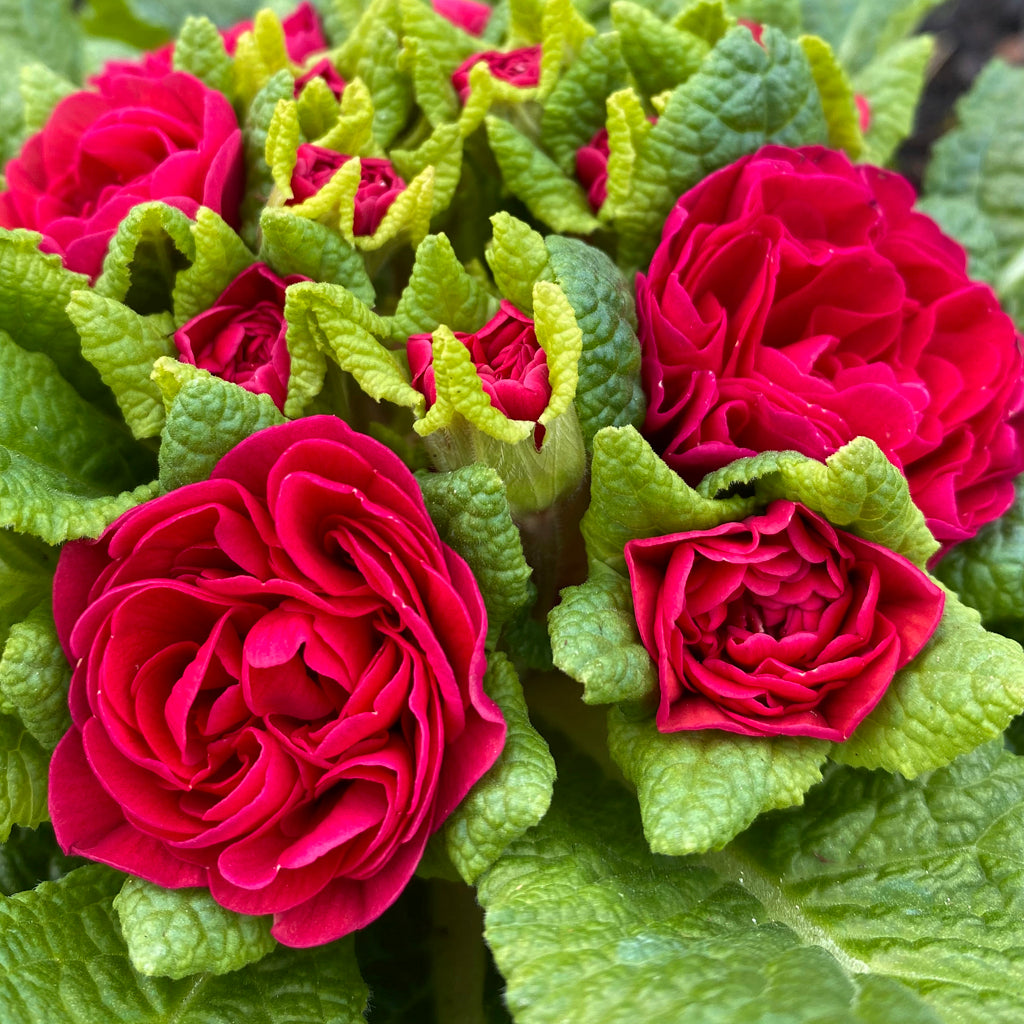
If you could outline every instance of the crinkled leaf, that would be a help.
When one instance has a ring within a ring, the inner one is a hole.
[[[25,618],[12,626],[0,658],[0,700],[4,711],[13,711],[35,740],[46,750],[52,750],[70,725],[67,697],[70,669],[56,636],[51,603],[47,596]],[[3,584],[11,585],[6,578]]]
[[[639,637],[628,579],[603,564],[595,564],[584,584],[562,589],[559,602],[549,613],[548,624],[554,665],[584,686],[583,700],[590,705],[640,700],[655,692],[658,680],[656,667]]]
[[[605,97],[626,85],[628,71],[622,57],[618,33],[607,33],[588,40],[577,58],[562,76],[544,104],[541,120],[541,141],[563,172],[568,175],[575,175],[576,152],[605,124]]]
[[[94,286],[97,295],[124,302],[146,312],[167,308],[161,303],[172,287],[175,271],[175,254],[186,263],[194,259],[194,244],[191,231],[193,222],[180,210],[160,202],[147,202],[135,206],[121,222],[109,244],[102,271]]]
[[[337,120],[325,135],[313,140],[316,144],[349,155],[383,156],[373,136],[374,107],[370,92],[362,81],[357,78],[346,83],[340,102]]]
[[[173,58],[173,69],[192,74],[211,88],[221,92],[231,99],[233,83],[231,58],[227,54],[221,34],[213,23],[205,16],[189,16],[185,21],[174,47]]]
[[[214,306],[219,295],[237,276],[254,262],[255,258],[238,235],[219,215],[207,208],[200,207],[192,231],[194,242],[194,258],[190,266],[179,272],[176,278],[172,296],[175,326],[179,327],[200,313]]]
[[[274,75],[285,72],[291,75],[291,65],[287,52],[284,31],[278,18],[270,9],[261,9],[253,20],[252,29],[243,33],[237,40],[232,67],[232,83],[235,94],[244,102],[250,102]]]
[[[574,61],[586,39],[595,34],[595,29],[584,19],[571,0],[546,0],[542,8],[540,73],[537,91],[538,98],[543,101],[550,95],[560,77],[563,64]]]
[[[169,491],[188,483],[207,479],[214,466],[224,454],[242,440],[261,429],[285,421],[268,394],[255,394],[197,367],[162,357],[154,366],[154,379],[160,390],[167,412],[159,453],[159,480],[162,490]]]
[[[1017,642],[982,629],[978,612],[963,605],[948,591],[942,620],[928,644],[909,665],[899,671],[875,710],[859,725],[850,740],[835,746],[831,757],[851,765],[897,771],[909,778],[947,763],[955,757],[1002,733],[1015,715],[1024,710],[1024,653]]]
[[[862,1024],[1012,1021],[1024,1013],[1024,977],[1018,952],[1024,941],[1018,896],[1024,859],[1024,762],[993,744],[915,783],[880,773],[838,771],[809,793],[805,808],[767,816],[722,852],[698,858],[667,858],[650,854],[641,838],[631,798],[601,778],[596,766],[559,758],[560,775],[552,807],[543,821],[512,846],[482,880],[478,892],[486,913],[486,936],[508,985],[506,999],[518,1024],[600,1021],[604,1024],[675,1024],[682,1020],[726,1024],[742,1021],[794,1021]]]
[[[887,163],[898,146],[913,130],[915,113],[926,81],[926,74],[933,51],[933,40],[928,36],[919,36],[904,41],[879,55],[853,77],[854,89],[867,100],[870,112],[870,123],[864,137],[863,161],[881,165]]]
[[[609,748],[612,756],[637,790],[645,836],[654,853],[680,855],[722,848],[765,811],[800,805],[808,788],[821,781],[821,769],[829,750],[829,742],[805,738],[737,736],[717,730],[671,733],[659,732],[652,717],[634,721],[615,708],[609,712]]]
[[[432,216],[449,208],[462,176],[463,154],[463,142],[458,126],[454,124],[443,124],[438,126],[426,142],[414,151],[394,150],[390,153],[392,161],[406,181],[411,181],[429,166],[433,171]]]
[[[0,929],[20,940],[0,946],[0,1017],[8,1024],[36,1024],[40,1021],[65,1021],[69,1024],[166,1024],[207,1024],[211,1021],[248,1021],[254,1024],[362,1024],[367,992],[356,967],[351,939],[304,951],[281,947],[265,958],[229,974],[201,974],[178,980],[140,976],[132,968],[112,904],[125,876],[92,864],[71,872],[58,882],[47,882],[31,892],[20,893],[0,903]]]
[[[571,305],[561,287],[551,282],[539,281],[534,284],[533,295],[534,323],[538,343],[545,352],[549,386],[551,392],[547,406],[538,418],[538,424],[547,425],[565,413],[575,399],[579,377],[579,364],[582,351],[582,334]]]
[[[339,233],[318,222],[295,216],[283,208],[266,208],[261,217],[261,246],[259,258],[282,276],[299,274],[320,282],[341,285],[367,304],[372,304],[375,296],[362,255],[342,238]]]
[[[599,212],[602,219],[614,220],[623,206],[628,208],[632,190],[632,182],[638,153],[652,126],[646,115],[641,99],[633,89],[624,89],[610,95],[607,101],[607,127],[609,138],[609,156],[607,166],[607,196]]]
[[[52,589],[52,578],[57,559],[57,551],[33,537],[3,529],[0,533],[0,640],[6,640],[12,626],[30,616],[35,608],[47,599]],[[12,714],[16,707],[0,692],[0,710]]]
[[[441,323],[458,332],[473,332],[480,328],[497,310],[497,302],[477,278],[469,275],[444,234],[427,236],[417,248],[413,268],[407,284],[400,297],[394,316],[396,326],[403,335],[432,332]]]
[[[678,196],[711,172],[770,142],[792,146],[826,142],[828,133],[817,87],[802,48],[770,25],[764,29],[764,48],[756,43],[747,29],[737,27],[726,34],[705,60],[699,71],[673,90],[656,125],[645,136],[637,156],[630,201],[620,206],[616,223],[623,236],[623,262],[641,264],[654,248],[666,217]]]
[[[532,572],[525,559],[520,534],[511,517],[504,485],[498,473],[492,468],[476,463],[449,472],[420,474],[419,481],[431,516],[442,538],[467,561],[480,588],[487,611],[490,638],[495,641],[505,624],[533,600]]]
[[[77,90],[76,85],[44,64],[38,63],[29,63],[20,68],[20,94],[23,106],[24,123],[26,132],[31,134],[41,130],[59,101]]]
[[[137,878],[128,878],[113,901],[132,966],[143,975],[180,979],[197,973],[225,974],[260,960],[278,945],[270,934],[272,918],[237,914],[217,904],[205,888],[167,890]]]
[[[616,0],[611,7],[613,25],[621,37],[622,53],[642,92],[649,96],[674,88],[684,82],[697,71],[710,48],[704,39],[687,31],[674,28],[640,5],[629,0]]]
[[[98,535],[111,519],[151,494],[150,484],[120,495],[116,492],[134,485],[137,479],[150,469],[149,458],[124,429],[84,401],[59,374],[51,359],[40,353],[27,353],[0,333],[0,525],[30,533],[53,545],[71,538]]]
[[[727,12],[724,0],[689,0],[680,5],[668,3],[648,4],[654,12],[664,19],[671,19],[672,27],[689,32],[703,39],[711,46],[715,45],[734,23],[733,19]],[[665,6],[670,9],[658,9]]]
[[[170,313],[142,316],[121,302],[88,288],[72,292],[67,311],[80,336],[83,355],[97,368],[103,381],[112,391],[126,423],[137,438],[156,437],[164,426],[164,410],[159,390],[150,377],[155,360],[163,356],[177,356],[172,336],[176,324]]]
[[[589,235],[599,224],[591,212],[585,195],[578,182],[565,176],[557,164],[508,122],[495,116],[486,116],[485,123],[489,142],[506,186],[513,194],[524,202],[532,214],[551,226],[555,231]]]
[[[88,280],[85,276],[67,271],[62,265],[59,256],[40,253],[37,248],[41,236],[34,232],[0,229],[0,331],[7,332],[23,349],[44,353],[54,361],[62,374],[84,397],[101,405],[109,396],[96,371],[81,355],[79,337],[65,310],[73,290],[87,286]]]
[[[278,101],[293,99],[294,79],[290,71],[282,70],[271,77],[253,99],[248,108],[243,125],[243,137],[246,171],[246,195],[241,208],[243,223],[242,237],[251,245],[255,242],[256,228],[260,215],[271,193],[274,183],[270,168],[266,160],[266,143],[268,130]]]
[[[291,99],[282,99],[277,102],[267,131],[265,155],[266,162],[270,168],[276,190],[284,200],[292,199],[293,195],[291,180],[297,160],[297,148],[303,140],[297,103]]]
[[[556,282],[565,293],[582,333],[582,350],[579,362],[579,382],[575,398],[577,412],[585,440],[590,444],[597,430],[606,426],[639,425],[644,415],[645,402],[639,378],[640,348],[635,332],[636,320],[631,287],[606,253],[573,239],[550,235],[545,241]]]
[[[799,41],[806,56],[819,93],[828,129],[828,145],[832,148],[845,150],[852,159],[857,159],[863,148],[863,140],[859,125],[859,117],[854,97],[854,91],[849,79],[826,41],[816,36],[804,36]]]
[[[514,45],[521,46],[535,44],[541,42],[542,34],[542,20],[544,4],[543,0],[508,0],[509,12],[509,34]]]
[[[472,884],[498,859],[504,849],[542,819],[550,803],[555,774],[555,764],[545,741],[531,724],[516,671],[505,655],[499,652],[490,655],[485,684],[486,691],[498,704],[505,718],[508,729],[504,748],[496,763],[474,787],[445,823],[444,834],[449,857],[467,883]]]
[[[50,752],[29,733],[26,726],[15,716],[0,713],[0,842],[6,841],[13,827],[18,826],[33,828],[48,819],[47,786]]]
[[[581,521],[590,564],[601,563],[624,573],[623,550],[626,542],[633,538],[665,535],[685,530],[708,529],[727,521],[741,519],[756,508],[751,500],[737,497],[713,500],[692,489],[660,459],[634,427],[605,428],[594,437],[591,505]]]
[[[340,116],[340,105],[331,88],[322,77],[314,77],[305,83],[297,99],[297,107],[301,132],[305,139],[310,140],[320,139],[336,125]]]
[[[549,255],[543,236],[504,210],[492,216],[493,238],[486,251],[486,258],[500,293],[519,309],[532,315],[533,284],[539,280],[554,280]]]

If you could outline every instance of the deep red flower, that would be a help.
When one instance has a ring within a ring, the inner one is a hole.
[[[373,235],[389,208],[406,184],[389,161],[382,158],[361,157],[360,161],[361,173],[355,200],[354,235]],[[300,203],[314,195],[328,183],[337,170],[352,157],[311,143],[298,146],[297,159],[291,181],[293,196],[287,205]]]
[[[393,452],[334,417],[313,416],[258,432],[221,458],[210,479],[172,491],[124,513],[98,541],[70,542],[61,552],[54,584],[55,621],[73,671],[69,698],[73,724],[54,752],[50,770],[50,811],[61,847],[167,887],[208,886],[215,901],[242,914],[274,914],[273,935],[292,947],[324,943],[366,925],[394,901],[412,876],[428,839],[499,755],[506,731],[500,711],[484,693],[486,614],[476,581],[464,561],[440,541],[413,476]]]
[[[480,35],[485,29],[490,18],[492,9],[490,5],[476,0],[433,0],[432,4],[435,11],[453,24],[472,35]]]
[[[497,314],[477,331],[472,333],[454,332],[469,350],[485,393],[490,397],[493,407],[511,419],[536,421],[547,407],[551,395],[546,357],[537,339],[533,320],[504,299]],[[407,350],[413,386],[425,396],[429,407],[437,400],[430,333],[409,336]],[[543,428],[538,426],[537,444],[543,438]]]
[[[660,732],[714,729],[755,736],[793,735],[844,741],[881,699],[895,674],[922,649],[941,619],[945,595],[926,574],[897,553],[836,528],[805,506],[777,500],[762,514],[711,529],[629,541],[624,547],[641,641],[658,665],[660,698],[656,721]]]
[[[586,192],[591,209],[596,213],[603,204],[607,196],[608,161],[610,153],[609,138],[607,128],[601,128],[586,145],[579,148],[576,153],[576,170],[577,176]]]
[[[540,82],[541,47],[538,45],[509,51],[487,51],[472,55],[458,67],[452,75],[452,82],[457,91],[461,102],[465,102],[470,90],[469,81],[469,74],[473,66],[482,62],[486,63],[495,79],[504,81],[521,88],[534,87]]]
[[[287,328],[284,318],[285,291],[288,285],[309,279],[297,274],[282,279],[263,263],[255,263],[240,273],[225,289],[210,308],[194,317],[174,333],[174,340],[181,360],[207,370],[252,392],[269,394],[278,408],[283,410],[289,377],[290,359],[285,337]]]
[[[792,449],[821,460],[858,435],[870,436],[907,477],[912,496],[945,546],[968,537],[1007,509],[1013,498],[1013,479],[1024,467],[1020,345],[1013,325],[988,287],[967,278],[965,252],[928,217],[913,210],[914,191],[900,176],[869,166],[853,166],[843,154],[825,149],[768,147],[707,177],[676,203],[647,273],[637,276],[637,297],[643,385],[649,402],[644,431],[669,464],[691,482],[741,456],[765,450]]]
[[[5,169],[7,190],[0,194],[0,227],[36,229],[44,235],[42,250],[60,253],[67,268],[95,277],[99,274],[109,240],[126,214],[139,203],[158,199],[193,217],[200,205],[209,207],[236,227],[244,179],[242,135],[228,99],[190,75],[175,72],[157,76],[111,73],[96,78],[97,89],[75,92],[58,103],[44,128],[26,142],[21,152]]]

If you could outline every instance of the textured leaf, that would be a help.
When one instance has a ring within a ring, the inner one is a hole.
[[[585,440],[589,445],[598,429],[606,426],[639,425],[643,418],[645,402],[639,378],[640,348],[635,332],[636,320],[631,289],[608,255],[578,240],[551,236],[545,240],[555,278],[569,301],[582,334],[582,350],[579,362],[579,382],[575,397],[577,412]]]
[[[362,1024],[367,992],[356,967],[350,939],[306,951],[280,948],[257,963],[225,975],[202,974],[177,981],[140,976],[132,969],[111,902],[123,883],[123,876],[99,866],[87,866],[0,903],[0,931],[19,937],[19,942],[0,946],[0,1015],[6,1024],[29,1024],[56,1019],[69,1024],[166,1024],[208,1024],[212,1021],[243,1021],[258,1024]]]
[[[228,55],[221,36],[215,25],[206,17],[189,16],[185,21],[175,44],[173,55],[173,69],[190,73],[210,87],[232,97],[233,88],[231,59]]]
[[[57,551],[33,537],[3,529],[0,533],[0,638],[6,641],[11,627],[25,619],[42,603],[47,600],[52,589],[52,578],[57,559]],[[3,696],[0,700],[0,711],[11,713],[16,708]]]
[[[804,36],[800,41],[819,92],[823,110],[828,127],[828,145],[834,149],[844,149],[853,160],[859,156],[863,148],[863,142],[853,88],[847,76],[827,42],[816,36]]]
[[[570,303],[561,287],[551,282],[536,281],[533,291],[534,325],[538,343],[545,353],[551,394],[547,406],[538,418],[538,423],[546,426],[565,413],[574,401],[579,380],[579,366],[583,343],[581,331]]]
[[[722,848],[763,812],[803,804],[805,792],[822,779],[821,770],[830,746],[827,742],[803,738],[738,736],[716,730],[665,734],[658,731],[652,717],[633,722],[616,708],[609,712],[609,748],[613,758],[636,788],[647,841],[654,853],[680,855]]]
[[[282,99],[277,102],[267,130],[265,156],[277,191],[284,201],[293,198],[293,192],[290,184],[297,158],[297,148],[303,140],[297,103],[291,99]]]
[[[978,613],[960,603],[953,594],[947,593],[942,620],[930,641],[913,662],[898,673],[876,709],[860,724],[848,742],[834,746],[832,758],[851,765],[896,771],[909,778],[947,763],[954,757],[1002,734],[1014,716],[1024,710],[1024,653],[1015,641],[982,629]]]
[[[113,518],[151,494],[149,484],[118,496],[117,491],[130,487],[148,468],[149,459],[121,426],[102,416],[66,383],[46,355],[25,352],[0,333],[0,525],[32,534],[53,545],[71,538],[98,535]]]
[[[392,150],[390,158],[405,180],[410,181],[430,166],[433,175],[432,216],[447,210],[452,201],[461,179],[463,159],[463,142],[459,128],[454,124],[443,124],[438,126],[429,138],[416,151]]]
[[[246,171],[246,195],[241,208],[243,220],[242,236],[250,245],[255,246],[256,227],[261,213],[273,189],[273,178],[265,157],[267,134],[277,101],[293,99],[294,79],[290,71],[282,70],[271,77],[253,99],[248,108],[243,124],[243,137]]]
[[[237,914],[218,905],[204,888],[167,890],[137,878],[128,878],[113,902],[132,965],[140,974],[178,979],[199,973],[225,974],[260,960],[278,945],[269,933],[273,918]]]
[[[623,55],[642,92],[649,96],[674,88],[685,81],[697,71],[710,48],[704,39],[687,31],[674,28],[640,5],[629,0],[617,0],[611,5],[612,21],[621,38]]]
[[[447,237],[441,234],[428,236],[416,249],[415,260],[409,281],[401,295],[394,315],[396,327],[405,335],[431,332],[442,323],[458,332],[473,332],[480,328],[497,310],[497,301],[487,291],[478,279],[470,276],[456,255]]]
[[[770,24],[776,26],[788,35],[795,36],[799,34],[802,28],[801,0],[727,0],[727,7],[730,14],[763,24]]]
[[[112,391],[127,425],[137,438],[156,437],[164,426],[164,410],[159,390],[151,379],[153,364],[160,357],[178,355],[172,337],[175,324],[169,312],[143,317],[121,302],[87,288],[72,293],[66,311],[80,334],[82,353],[98,370],[103,381]]]
[[[357,78],[347,82],[340,101],[337,121],[325,135],[314,140],[317,144],[344,154],[378,156],[382,154],[373,137],[373,102],[369,91],[362,81]]]
[[[25,64],[20,70],[20,93],[23,106],[25,129],[27,133],[32,134],[42,129],[57,103],[78,89],[74,84],[41,63]]]
[[[543,237],[522,221],[502,210],[492,216],[493,239],[486,252],[486,258],[500,293],[522,311],[532,315],[533,310],[532,299],[534,283],[539,280],[553,280],[549,254]]]
[[[420,474],[419,481],[431,516],[445,542],[451,546],[467,561],[480,588],[487,611],[490,638],[496,639],[504,625],[519,611],[534,599],[530,568],[525,559],[520,534],[511,517],[503,483],[495,469],[474,463],[451,472]]]
[[[629,797],[603,781],[594,765],[578,766],[563,757],[553,806],[541,824],[515,843],[480,882],[479,897],[486,910],[486,936],[508,985],[506,997],[517,1024],[554,1024],[563,1021],[660,1024],[794,1021],[836,1024],[885,1024],[891,1022],[979,1024],[1017,1019],[1024,1010],[1024,976],[1018,952],[1024,940],[1018,903],[1024,849],[1024,762],[991,745],[916,783],[878,773],[839,771],[809,793],[806,808],[765,817],[723,852],[698,858],[664,858],[646,851]]]
[[[48,819],[47,796],[47,780],[49,765],[49,752],[27,730],[26,726],[16,717],[0,713],[0,842],[6,841],[13,826],[33,828]]]
[[[316,281],[343,286],[367,304],[372,304],[375,297],[362,255],[345,241],[339,234],[323,224],[293,215],[284,209],[266,208],[261,217],[261,240],[260,259],[282,276],[300,274]]]
[[[505,746],[496,763],[474,787],[445,823],[444,834],[449,857],[467,883],[472,884],[496,861],[507,846],[542,819],[550,803],[556,767],[545,741],[530,723],[527,706],[514,667],[502,653],[490,655],[485,685],[487,692],[500,706],[508,727]]]
[[[233,90],[243,103],[252,101],[259,92],[276,74],[286,73],[291,77],[291,67],[283,29],[279,20],[270,9],[261,9],[253,20],[251,30],[242,33],[237,40],[232,65],[232,78]]]
[[[610,95],[607,100],[609,145],[609,155],[607,167],[607,197],[599,212],[602,219],[614,220],[623,206],[628,210],[637,155],[652,126],[646,115],[641,99],[633,89],[624,89]]]
[[[495,116],[487,116],[485,121],[489,143],[499,166],[505,184],[513,194],[524,202],[532,214],[551,226],[555,231],[589,235],[599,224],[591,213],[585,194],[577,182],[566,177],[555,162],[545,154],[508,122]]]
[[[154,378],[161,391],[167,412],[159,454],[160,486],[166,492],[184,484],[206,479],[219,459],[238,443],[259,430],[285,421],[268,394],[253,393],[196,367],[163,357],[154,366]]]

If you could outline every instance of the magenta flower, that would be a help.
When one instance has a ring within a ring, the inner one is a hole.
[[[470,91],[469,80],[469,72],[477,63],[485,62],[495,78],[521,88],[534,87],[540,82],[540,71],[541,47],[538,45],[509,51],[486,51],[471,56],[458,67],[452,75],[452,82],[459,96],[460,101],[464,103]]]

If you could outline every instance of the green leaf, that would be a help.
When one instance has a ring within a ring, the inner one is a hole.
[[[47,600],[52,590],[53,575],[57,559],[57,551],[33,537],[4,529],[0,534],[0,638],[6,641],[12,626],[29,617],[39,604]],[[12,713],[16,707],[4,696],[0,701],[0,711]]]
[[[40,353],[27,353],[0,333],[0,525],[30,533],[53,545],[72,538],[98,535],[113,518],[152,494],[151,484],[117,495],[119,489],[131,487],[141,474],[149,470],[149,459],[121,426],[102,416],[76,393],[58,373],[52,361]]]
[[[4,711],[12,710],[35,740],[47,751],[54,749],[60,738],[71,725],[67,697],[70,668],[57,639],[51,603],[47,596],[21,621],[12,626],[0,659],[0,697]]]
[[[432,168],[433,178],[432,216],[447,210],[451,203],[461,179],[463,162],[463,140],[457,124],[440,124],[428,139],[415,151],[393,149],[390,155],[393,163],[405,180],[412,180],[428,167]]]
[[[278,945],[270,934],[272,918],[243,915],[228,910],[214,901],[208,890],[200,888],[169,890],[137,878],[128,878],[113,901],[132,965],[140,974],[180,979],[197,973],[225,974],[260,960]]]
[[[674,28],[640,5],[629,0],[617,0],[611,5],[612,23],[621,37],[622,53],[642,92],[649,97],[673,88],[684,82],[699,69],[710,48],[704,39],[687,31]]]
[[[0,713],[0,842],[5,842],[14,826],[34,827],[48,819],[47,796],[47,784],[50,754],[28,731],[25,725],[16,717]]]
[[[467,561],[480,588],[487,611],[489,637],[494,641],[508,622],[534,599],[532,572],[525,559],[520,534],[511,517],[504,485],[498,473],[492,468],[476,463],[445,473],[422,473],[418,478],[430,514],[443,540]]]
[[[191,265],[177,274],[172,295],[175,326],[180,327],[195,316],[214,306],[222,291],[243,271],[255,262],[255,258],[238,235],[216,212],[201,206],[191,229],[194,245],[194,257]]]
[[[949,592],[940,625],[922,652],[898,673],[875,710],[860,724],[848,742],[834,746],[831,756],[838,761],[856,766],[896,771],[908,778],[948,763],[952,758],[1002,734],[1014,716],[1024,710],[1024,653],[1015,641],[982,629],[978,613],[962,604]]]
[[[991,224],[988,219],[980,216],[977,208],[972,200],[948,195],[930,195],[918,199],[915,208],[918,212],[924,213],[936,221],[942,230],[965,248],[968,254],[968,277],[986,282],[996,288],[1004,307],[1008,312],[1012,312],[1007,303],[1008,296],[1001,280],[1011,268],[1007,267],[1001,275],[999,261],[999,247]]]
[[[863,148],[863,140],[859,125],[859,114],[855,103],[853,87],[827,42],[816,36],[804,36],[799,41],[805,54],[820,95],[823,110],[828,127],[828,145],[834,149],[844,149],[853,160],[859,156]]]
[[[607,189],[606,199],[599,212],[602,220],[614,221],[622,209],[629,211],[633,177],[637,161],[637,155],[652,127],[645,112],[641,99],[633,89],[624,89],[610,95],[607,99],[609,146]]]
[[[274,111],[279,100],[292,100],[294,91],[294,78],[289,70],[281,70],[272,76],[254,97],[248,108],[243,125],[243,136],[246,171],[246,195],[241,208],[243,222],[242,237],[251,245],[255,246],[256,226],[274,186],[272,174],[266,160],[266,139]]]
[[[77,85],[40,63],[24,64],[20,70],[20,93],[24,111],[25,131],[31,134],[41,130],[59,101],[77,90]]]
[[[45,823],[32,830],[15,825],[7,842],[0,845],[0,891],[6,896],[32,888],[43,881],[55,881],[83,862],[79,858],[66,856],[59,850],[51,825]]]
[[[33,232],[0,229],[0,327],[25,350],[44,353],[54,361],[62,374],[86,399],[102,404],[104,396],[110,398],[96,371],[81,355],[78,333],[64,311],[73,290],[88,285],[87,277],[63,269],[59,256],[40,253],[37,248],[41,236]]]
[[[562,76],[544,104],[541,120],[541,141],[563,172],[571,176],[575,174],[576,151],[588,142],[605,123],[605,97],[626,85],[628,70],[623,60],[619,38],[616,33],[606,33],[587,41],[578,57]]]
[[[631,200],[618,208],[616,224],[622,235],[622,262],[643,264],[656,243],[666,217],[678,196],[711,172],[768,143],[796,146],[826,142],[828,133],[818,90],[802,48],[769,25],[762,36],[765,47],[759,46],[745,28],[734,28],[716,45],[697,73],[673,90],[660,117],[640,145],[633,177]]]
[[[597,704],[639,701],[656,692],[658,681],[656,666],[639,637],[628,578],[599,563],[592,566],[586,583],[562,589],[559,602],[549,613],[548,622],[554,665],[584,686],[583,701],[588,704]]]
[[[1024,579],[1020,570],[1024,560],[1024,480],[1015,484],[1015,501],[1003,516],[984,526],[974,538],[957,545],[943,557],[936,570],[936,575],[959,594],[960,599],[978,611],[986,627],[1006,633],[1008,627],[1018,631],[1024,624]]]
[[[631,798],[603,779],[595,766],[559,758],[560,777],[551,810],[541,823],[515,843],[480,882],[478,896],[486,911],[486,935],[507,985],[507,1003],[518,1024],[599,1021],[603,1024],[768,1021],[862,1024],[1013,1021],[1024,1013],[1024,972],[1017,952],[1024,941],[1019,906],[1024,847],[1024,762],[993,744],[918,782],[877,773],[840,770],[809,793],[805,809],[767,816],[721,853],[680,859],[653,855],[644,847]]]
[[[211,1021],[247,1021],[253,1024],[362,1024],[367,992],[355,963],[351,939],[310,950],[280,948],[258,962],[225,975],[201,974],[178,980],[145,977],[133,971],[112,904],[124,876],[94,864],[72,872],[59,881],[44,883],[32,892],[20,893],[0,903],[0,930],[7,935],[18,935],[18,942],[0,945],[0,1017],[9,1024],[29,1024],[58,1020],[72,1024],[167,1024],[207,1024]]]
[[[899,144],[912,132],[918,104],[926,82],[926,75],[934,47],[931,37],[919,36],[901,42],[878,56],[864,67],[853,79],[854,88],[869,102],[870,122],[864,137],[862,160],[880,165],[888,162]]]
[[[223,93],[230,99],[233,95],[232,62],[226,51],[222,37],[216,27],[207,17],[190,15],[185,21],[174,47],[173,66],[175,70],[189,73],[202,81],[211,88]]]
[[[569,301],[582,334],[582,349],[579,361],[579,382],[575,398],[577,412],[584,438],[589,445],[598,430],[606,426],[640,425],[644,417],[645,402],[639,376],[641,353],[635,330],[636,322],[632,289],[610,258],[603,252],[575,239],[549,236],[545,241],[555,279]]]
[[[298,105],[293,99],[282,99],[277,102],[267,131],[265,156],[277,192],[284,201],[293,198],[293,192],[290,184],[297,160],[297,148],[303,140],[300,124]]]
[[[163,427],[164,411],[159,390],[151,379],[153,364],[160,357],[178,355],[172,336],[175,324],[169,312],[143,317],[121,302],[88,288],[72,292],[66,311],[80,334],[83,355],[97,368],[103,381],[112,391],[127,425],[137,439],[157,436]]]
[[[727,0],[727,9],[732,16],[744,18],[762,24],[770,24],[776,26],[788,35],[795,36],[799,34],[802,28],[801,0]]]
[[[442,322],[454,331],[472,332],[484,325],[497,310],[498,303],[477,278],[470,276],[456,255],[446,235],[428,235],[416,249],[415,260],[409,281],[401,295],[394,316],[396,326],[403,335],[432,332]]]
[[[763,812],[802,804],[807,790],[822,779],[821,769],[829,750],[830,743],[806,738],[738,736],[716,730],[664,734],[659,732],[652,717],[633,722],[617,708],[609,712],[609,751],[629,781],[636,787],[647,842],[654,853],[678,855],[721,849]]]
[[[325,135],[314,140],[317,144],[344,154],[378,156],[383,155],[373,137],[373,124],[374,108],[370,92],[362,81],[357,78],[347,82],[340,101],[337,120]]]
[[[549,254],[543,236],[504,210],[491,216],[493,237],[485,255],[500,293],[519,309],[531,315],[533,311],[532,299],[534,283],[539,280],[553,280]]]
[[[577,182],[566,177],[556,163],[507,121],[490,115],[485,118],[488,140],[506,185],[513,194],[524,202],[532,214],[552,227],[555,231],[589,235],[599,225],[592,214],[585,194]]]
[[[490,655],[485,684],[487,692],[501,708],[508,730],[503,751],[494,765],[474,787],[445,823],[444,834],[448,855],[465,881],[471,885],[498,859],[505,848],[542,819],[550,803],[555,775],[555,763],[544,740],[531,724],[516,671],[501,652]]]
[[[164,357],[154,365],[154,378],[162,394],[167,411],[166,424],[162,433],[159,460],[161,489],[168,491],[188,483],[206,479],[220,458],[238,443],[259,430],[285,421],[269,395],[253,393],[198,368]]]
[[[301,275],[316,281],[342,286],[368,305],[373,305],[375,294],[366,269],[364,257],[341,237],[339,233],[318,222],[295,216],[282,208],[266,208],[261,217],[261,246],[259,258],[282,276]]]

